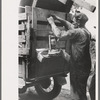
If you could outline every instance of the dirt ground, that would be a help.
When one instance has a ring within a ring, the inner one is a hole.
[[[43,99],[39,97],[35,90],[32,91],[28,90],[27,92],[20,95],[19,96],[19,100],[43,100]],[[70,91],[66,89],[62,89],[60,94],[55,98],[52,100],[71,100],[70,95],[69,96]]]

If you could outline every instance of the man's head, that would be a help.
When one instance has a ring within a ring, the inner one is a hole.
[[[75,23],[72,23],[76,26],[74,27],[84,27],[87,21],[88,21],[88,17],[84,14],[78,11],[76,11],[75,16],[74,14],[73,21]]]
[[[51,40],[51,46],[53,49],[56,48],[56,39],[54,38],[52,39]]]

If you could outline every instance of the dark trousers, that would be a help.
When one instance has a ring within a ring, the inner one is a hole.
[[[84,72],[80,71],[78,72],[70,72],[70,77],[71,89],[72,87],[71,92],[74,94],[73,97],[74,95],[73,100],[86,100],[87,100],[86,93],[86,89],[87,81],[89,74],[90,73],[86,74]],[[76,98],[77,95],[77,99]],[[76,99],[74,99],[74,98],[75,98]]]

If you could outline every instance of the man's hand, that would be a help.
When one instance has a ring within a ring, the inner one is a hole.
[[[55,21],[57,18],[57,16],[53,14],[51,15],[54,19]]]
[[[68,62],[70,61],[70,55],[66,52],[64,51],[66,50],[61,50],[60,53],[64,59]]]
[[[54,20],[52,16],[48,18],[47,19],[47,20],[49,23],[50,24],[54,23]]]

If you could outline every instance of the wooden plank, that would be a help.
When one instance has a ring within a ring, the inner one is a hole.
[[[19,24],[18,26],[18,30],[21,31],[25,30],[25,24]]]
[[[18,16],[18,20],[20,21],[21,20],[27,20],[27,16],[26,13],[20,13]]]
[[[38,19],[37,24],[44,25],[49,25],[48,21],[45,21],[39,20]],[[55,20],[55,24],[58,26],[62,26],[62,25],[59,21]]]
[[[51,29],[50,25],[45,25],[37,24],[37,30],[42,30],[40,31],[44,30],[51,31]],[[63,29],[65,28],[61,26],[57,26],[58,28]]]
[[[29,63],[27,59],[25,66],[26,71],[25,69],[25,76],[27,80],[28,78],[28,67]]]
[[[36,7],[37,1],[39,0],[33,0],[33,2],[32,7]]]
[[[26,37],[26,43],[25,47],[28,48],[30,48],[30,30],[31,26],[30,21],[30,17],[29,15],[27,20],[27,24]]]
[[[32,9],[32,28],[35,30],[37,30],[37,15],[35,10],[34,9],[33,7]]]
[[[48,41],[37,41],[37,47],[35,48],[48,48]]]
[[[66,4],[67,0],[57,0],[64,4]]]
[[[48,36],[37,36],[36,39],[38,41],[48,41]]]
[[[38,24],[37,27],[37,32],[36,36],[48,36],[50,31],[51,31],[51,30],[50,26],[46,25],[42,25]]]
[[[51,28],[45,25],[37,25],[37,31],[36,36],[46,36],[50,35],[50,32],[52,32]],[[63,30],[63,27],[57,27],[62,30]]]
[[[26,40],[25,39],[25,35],[18,35],[18,41],[21,42],[25,42]]]
[[[37,26],[37,30],[45,30],[50,31],[51,29],[52,28],[48,25],[44,25],[38,24]]]
[[[51,14],[54,14],[64,19],[65,19],[65,13],[56,11],[49,10],[38,8],[33,8],[33,11],[35,11],[37,18],[37,20],[43,21],[47,21],[47,17]]]
[[[31,13],[27,13],[29,17],[29,20],[32,21],[32,11]],[[32,23],[32,22],[31,21],[31,23]]]
[[[26,38],[26,43],[25,47],[28,48],[30,48],[30,35],[27,35]]]
[[[94,5],[92,5],[85,1],[81,0],[72,0],[72,1],[82,7],[83,7],[88,10],[92,12],[94,12],[96,8]]]
[[[29,16],[29,20],[32,20],[32,7],[30,6],[25,6],[25,12],[27,15],[27,20],[28,18]]]
[[[25,13],[32,13],[32,7],[30,6],[25,6]]]
[[[23,42],[19,42],[18,47],[21,48],[25,48],[25,43]]]
[[[23,60],[22,59],[20,64],[19,62],[19,77],[25,79],[25,61]]]
[[[36,37],[37,36],[48,36],[50,33],[48,31],[44,30],[45,31],[37,31]]]
[[[29,49],[27,48],[19,48],[19,55],[29,55]]]

